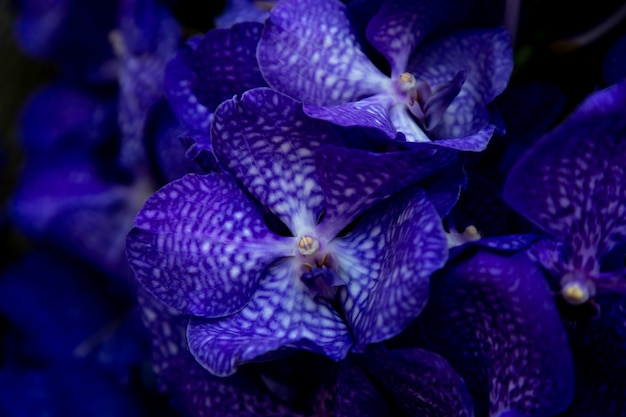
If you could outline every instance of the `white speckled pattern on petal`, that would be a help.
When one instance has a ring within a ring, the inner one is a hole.
[[[338,238],[331,242],[331,250],[336,254],[339,266],[338,272],[347,282],[345,290],[341,292],[343,307],[356,339],[357,349],[367,344],[382,341],[398,334],[421,312],[428,298],[429,277],[435,271],[444,266],[448,256],[447,242],[440,218],[421,190],[413,189],[382,203],[368,212],[353,231],[343,238]]]
[[[266,23],[257,52],[258,61],[263,75],[271,87],[305,103],[318,106],[335,105],[357,100],[383,91],[390,82],[389,78],[379,71],[362,52],[357,42],[346,13],[346,7],[339,0],[316,0],[314,8],[307,0],[281,0],[272,10]]]
[[[220,376],[226,376],[234,373],[238,365],[251,361],[255,358],[283,347],[293,347],[323,354],[335,360],[344,358],[352,344],[352,339],[343,320],[325,301],[312,298],[309,291],[298,275],[299,263],[292,258],[280,261],[269,268],[259,288],[248,305],[235,315],[219,320],[192,319],[188,329],[188,338],[190,349],[198,361],[211,372]]]
[[[523,253],[499,255],[483,250],[473,257],[448,268],[431,280],[431,293],[428,305],[420,318],[430,345],[446,358],[461,375],[474,395],[475,401],[489,407],[491,417],[504,411],[515,410],[521,415],[548,416],[557,414],[568,406],[574,393],[573,365],[566,334],[548,285],[540,269]]]
[[[626,81],[592,95],[567,119],[558,127],[546,135],[513,166],[505,185],[504,197],[513,208],[545,230],[563,241],[572,257],[570,261],[575,269],[584,268],[588,271],[599,270],[599,259],[626,236],[626,118],[623,113],[626,106]]]
[[[277,257],[290,255],[293,251],[293,239],[275,236],[266,228],[261,211],[238,187],[233,178],[225,174],[212,174],[201,176],[191,174],[171,183],[161,189],[148,200],[136,218],[135,227],[129,234],[127,240],[127,256],[138,281],[153,295],[163,303],[181,312],[208,317],[215,317],[233,313],[241,309],[248,301],[258,286],[263,271]]]
[[[340,144],[339,140],[326,122],[309,118],[302,112],[301,104],[282,94],[267,88],[261,88],[247,91],[239,100],[235,98],[223,103],[216,112],[211,134],[215,152],[221,163],[266,207],[279,217],[296,236],[304,229],[309,229],[315,226],[324,209],[324,199],[315,170],[314,150],[325,144]]]

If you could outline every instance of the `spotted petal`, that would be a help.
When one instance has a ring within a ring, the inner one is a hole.
[[[376,68],[360,49],[346,13],[346,6],[337,0],[318,0],[313,8],[307,0],[282,0],[273,8],[266,23],[257,52],[260,67],[263,75],[271,87],[305,103],[317,106],[335,105],[357,100],[383,91],[390,80]]]
[[[510,33],[503,29],[492,30],[477,30],[460,32],[429,43],[419,50],[412,57],[408,67],[418,80],[426,82],[433,88],[439,85],[444,85],[454,79],[459,71],[465,71],[466,78],[459,93],[441,116],[441,120],[430,133],[438,139],[461,138],[472,134],[488,126],[491,117],[486,105],[506,88],[513,68]]]
[[[421,190],[413,189],[380,204],[367,213],[354,230],[346,236],[332,241],[330,250],[338,257],[338,272],[347,283],[341,294],[341,300],[347,319],[351,326],[358,347],[387,339],[399,333],[420,313],[427,301],[430,275],[444,265],[447,258],[447,241],[438,215]]]
[[[367,28],[367,37],[370,41],[387,59],[391,66],[393,79],[406,70],[410,54],[422,40],[434,30],[439,27],[461,21],[464,13],[471,1],[423,0],[414,1],[398,0],[387,0],[377,14],[372,18]]]
[[[573,396],[573,364],[565,332],[543,275],[524,253],[502,256],[481,250],[473,257],[460,262],[431,279],[431,296],[427,307],[421,317],[431,347],[448,359],[465,380],[479,407],[488,408],[491,416],[505,415],[516,412],[521,415],[546,416],[555,414],[567,407]]]
[[[202,176],[191,174],[171,183],[161,189],[148,200],[135,220],[135,227],[127,237],[127,256],[138,280],[156,299],[181,312],[210,317],[231,314],[241,309],[248,301],[258,286],[263,271],[276,257],[289,254],[290,250],[288,239],[281,239],[271,233],[266,227],[260,210],[238,187],[232,177],[224,174],[213,174]]]
[[[392,195],[407,186],[451,165],[457,158],[456,152],[427,145],[422,145],[407,151],[377,154],[359,150],[328,146],[319,149],[316,153],[317,170],[326,201],[326,214],[318,229],[324,235],[332,237],[359,215],[378,202]]]
[[[354,355],[354,359],[363,369],[368,376],[372,384],[387,394],[391,403],[398,409],[404,411],[406,415],[437,416],[474,417],[472,399],[463,380],[443,357],[425,350],[412,348],[414,349],[402,349],[385,352],[376,352]]]
[[[256,55],[257,44],[260,38],[263,24],[255,22],[242,22],[227,29],[223,28],[209,31],[200,41],[194,51],[190,66],[195,75],[192,84],[192,90],[201,103],[211,109],[215,109],[223,101],[230,98],[235,94],[240,94],[249,89],[266,86],[266,82],[263,78],[257,64]]]
[[[592,95],[567,119],[558,127],[546,135],[518,161],[511,171],[505,185],[504,197],[516,210],[543,229],[564,241],[570,252],[574,254],[573,264],[579,266],[592,266],[616,244],[626,238],[626,173],[624,162],[626,158],[626,119],[623,114],[626,103],[626,81],[615,86]]]
[[[324,198],[315,173],[314,150],[325,144],[340,144],[339,140],[326,122],[308,118],[302,111],[301,104],[278,92],[265,88],[259,88],[244,93],[240,99],[234,98],[223,103],[216,111],[211,133],[214,151],[222,164],[229,171],[266,207],[279,217],[296,236],[302,229],[315,227],[324,208]]]
[[[238,313],[227,318],[210,320],[193,318],[188,329],[188,339],[191,351],[198,361],[211,372],[219,376],[233,375],[238,365],[283,347],[293,347],[323,354],[335,360],[343,359],[352,343],[351,337],[341,318],[328,303],[318,299],[314,300],[306,287],[298,277],[299,266],[291,257],[275,264],[268,269],[259,288],[248,305]]]

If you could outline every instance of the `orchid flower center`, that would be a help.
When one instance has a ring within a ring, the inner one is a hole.
[[[456,229],[452,228],[446,234],[449,249],[454,247],[459,246],[468,242],[475,241],[481,239],[481,235],[477,228],[473,225],[469,225],[462,232],[458,232]]]
[[[306,256],[314,254],[320,247],[319,241],[313,237],[309,236],[303,236],[298,243],[298,251],[301,255]]]
[[[592,281],[584,277],[580,274],[574,273],[566,273],[561,280],[561,294],[568,303],[575,305],[580,305],[588,301],[591,297],[595,295],[595,287]]]
[[[301,264],[301,279],[305,284],[313,296],[319,296],[329,299],[333,299],[336,293],[337,287],[346,284],[336,273],[336,263],[333,257],[327,252],[325,241],[309,235],[304,235],[298,241],[296,255],[300,260]]]
[[[413,74],[405,72],[398,76],[398,79],[393,83],[394,89],[394,93],[398,102],[402,102],[408,105],[408,106],[412,106],[416,101],[418,97],[417,86],[417,82]]]
[[[326,245],[325,242],[311,235],[303,235],[298,241],[296,255],[300,260],[304,272],[308,272],[317,267],[321,267],[326,265],[327,259]]]

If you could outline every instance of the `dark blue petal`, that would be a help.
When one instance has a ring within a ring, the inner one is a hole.
[[[4,316],[25,337],[26,345],[19,353],[43,360],[67,359],[75,355],[82,343],[103,329],[107,324],[115,319],[115,311],[107,303],[112,301],[105,296],[104,283],[93,277],[93,271],[82,270],[54,255],[41,252],[35,252],[22,258],[4,273],[0,282],[0,310]]]
[[[98,0],[87,3],[80,0],[21,0],[17,1],[18,13],[15,30],[16,38],[21,48],[28,54],[37,58],[54,61],[68,77],[98,82],[111,80],[115,77],[112,51],[108,36],[115,26],[118,3],[105,0]]]
[[[370,41],[387,59],[391,65],[392,77],[396,77],[401,73],[407,70],[407,65],[410,55],[419,43],[434,30],[459,22],[464,18],[463,14],[470,2],[431,0],[420,1],[388,0],[383,4],[378,13],[372,18],[367,28],[367,37]]]
[[[524,253],[504,256],[480,250],[475,256],[454,265],[431,279],[431,297],[428,305],[421,317],[425,326],[427,336],[432,348],[446,357],[467,383],[479,408],[488,408],[491,416],[511,409],[530,416],[550,416],[565,409],[572,400],[574,387],[572,358],[565,332],[543,274]]]
[[[0,374],[0,412],[7,417],[80,417],[84,416],[105,417],[113,415],[123,417],[134,417],[142,415],[142,410],[137,398],[133,397],[130,392],[115,384],[98,374],[96,369],[73,363],[63,364],[42,371],[32,370],[3,370]]]
[[[626,372],[626,299],[624,294],[614,294],[599,295],[596,301],[601,307],[598,317],[590,319],[576,321],[575,325],[570,328],[570,338],[576,366],[576,390],[573,403],[564,415],[568,417],[599,416],[620,416],[626,414],[626,382],[623,377]]]
[[[368,377],[350,358],[339,363],[338,375],[335,383],[334,394],[334,405],[333,409],[335,417],[351,417],[356,415],[364,417],[386,417],[390,415],[391,411],[383,394],[376,389]]]
[[[137,286],[137,299],[142,321],[149,335],[151,351],[152,368],[158,378],[159,390],[174,390],[181,372],[186,372],[186,367],[181,367],[181,362],[186,360],[182,358],[191,356],[188,350],[186,338],[186,329],[190,316],[182,314],[160,302],[149,293],[145,288]]]
[[[378,202],[401,190],[407,186],[425,178],[438,171],[446,169],[457,160],[457,152],[428,145],[416,146],[412,150],[380,154],[376,154],[365,151],[328,146],[320,148],[316,153],[316,162],[319,179],[326,201],[326,214],[318,229],[323,235],[331,237],[336,234],[359,215]]]
[[[205,170],[199,162],[204,156],[202,151],[198,150],[197,153],[191,152],[192,157],[185,143],[181,143],[181,136],[183,133],[183,129],[174,115],[166,101],[162,98],[159,102],[151,111],[146,122],[145,131],[145,140],[148,150],[153,152],[155,161],[158,168],[158,172],[165,182],[170,182],[183,176],[188,173],[195,173],[204,174],[218,170]],[[198,163],[194,163],[197,158]]]
[[[434,353],[414,348],[354,355],[354,359],[361,367],[368,376],[373,385],[384,393],[395,409],[412,416],[434,417],[439,416],[473,417],[473,408],[472,399],[464,381],[444,358]]]
[[[193,129],[197,129],[208,130],[212,119],[213,108],[209,108],[205,105],[199,102],[192,89],[193,84],[196,76],[191,67],[194,51],[199,41],[197,37],[191,37],[184,46],[177,51],[177,52],[167,64],[164,70],[164,78],[163,82],[164,94],[168,101],[172,110],[176,114],[182,126]]]
[[[626,238],[626,173],[623,162],[626,158],[626,118],[622,117],[626,103],[626,82],[617,85],[592,95],[563,123],[545,136],[517,162],[506,181],[504,196],[513,208],[543,229],[564,241],[572,257],[569,261],[574,268],[599,271],[599,261],[615,244]]]
[[[46,159],[41,158],[30,160],[23,173],[22,178],[13,196],[10,209],[11,217],[17,227],[30,238],[40,242],[49,242],[60,248],[78,255],[108,273],[116,279],[123,281],[129,276],[129,270],[124,254],[124,237],[132,224],[132,220],[144,197],[149,192],[147,183],[125,184],[103,176],[96,165],[82,155],[66,153],[62,155],[56,154],[48,154]]]
[[[303,417],[310,416],[310,414],[293,409],[279,402],[265,386],[258,375],[246,373],[241,373],[228,377],[217,377],[212,375],[191,358],[187,363],[181,365],[181,373],[179,381],[173,392],[173,396],[186,416],[195,417]]]
[[[24,149],[29,155],[40,154],[49,155],[50,149],[83,149],[90,150],[108,140],[116,133],[115,106],[111,96],[92,93],[88,90],[74,85],[57,83],[44,87],[32,95],[23,109],[20,119],[20,141]]]
[[[119,114],[118,119],[122,135],[120,154],[119,159],[124,166],[131,167],[146,161],[147,156],[144,146],[144,128],[149,111],[157,102],[163,91],[163,75],[166,64],[178,46],[180,31],[178,24],[169,11],[156,2],[149,0],[124,0],[122,4],[119,20],[120,30],[111,35],[112,43],[118,56],[119,70],[118,74],[120,90]]]
[[[254,88],[267,86],[258,67],[256,56],[257,44],[261,36],[263,25],[255,22],[243,22],[226,29],[216,29],[209,32],[200,40],[195,49],[189,63],[190,67],[194,74],[191,86],[193,93],[200,103],[213,111],[222,101],[232,98],[236,94],[241,94],[247,90]]]

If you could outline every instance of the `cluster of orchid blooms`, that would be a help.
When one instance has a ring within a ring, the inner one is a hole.
[[[81,70],[80,83],[67,82],[75,73],[33,95],[22,115],[21,145],[29,158],[12,198],[9,218],[25,235],[79,257],[107,278],[107,299],[132,308],[136,301],[150,342],[151,363],[160,389],[183,416],[488,416],[492,417],[619,416],[626,412],[626,77],[626,67],[557,124],[553,103],[542,89],[533,103],[531,85],[518,96],[506,89],[514,68],[511,33],[490,18],[478,19],[485,2],[446,0],[282,0],[274,2],[231,1],[210,32],[185,38],[166,5],[147,0],[123,0],[112,17],[114,30],[107,31],[110,56],[67,56],[67,49],[46,49],[40,34],[66,34],[43,11],[24,8],[16,30],[25,50],[45,50],[73,71]],[[93,319],[83,333],[67,332],[73,356],[90,357],[90,366],[107,369],[121,385],[131,378],[129,370],[142,356],[138,316],[121,319],[71,272],[58,272],[60,282],[79,288],[59,297]],[[16,267],[0,280],[0,312],[41,342],[41,326],[65,332],[65,324],[37,321],[17,301],[14,288],[27,273]],[[143,412],[125,399],[114,403],[116,415],[139,415]],[[39,254],[24,263],[54,270],[55,259]],[[19,374],[25,384],[49,382],[50,375]],[[42,278],[37,285],[55,293],[63,290]],[[0,373],[0,386],[17,374]],[[8,400],[0,395],[0,411]],[[506,122],[521,117],[513,128]],[[107,323],[118,317],[113,330]]]

